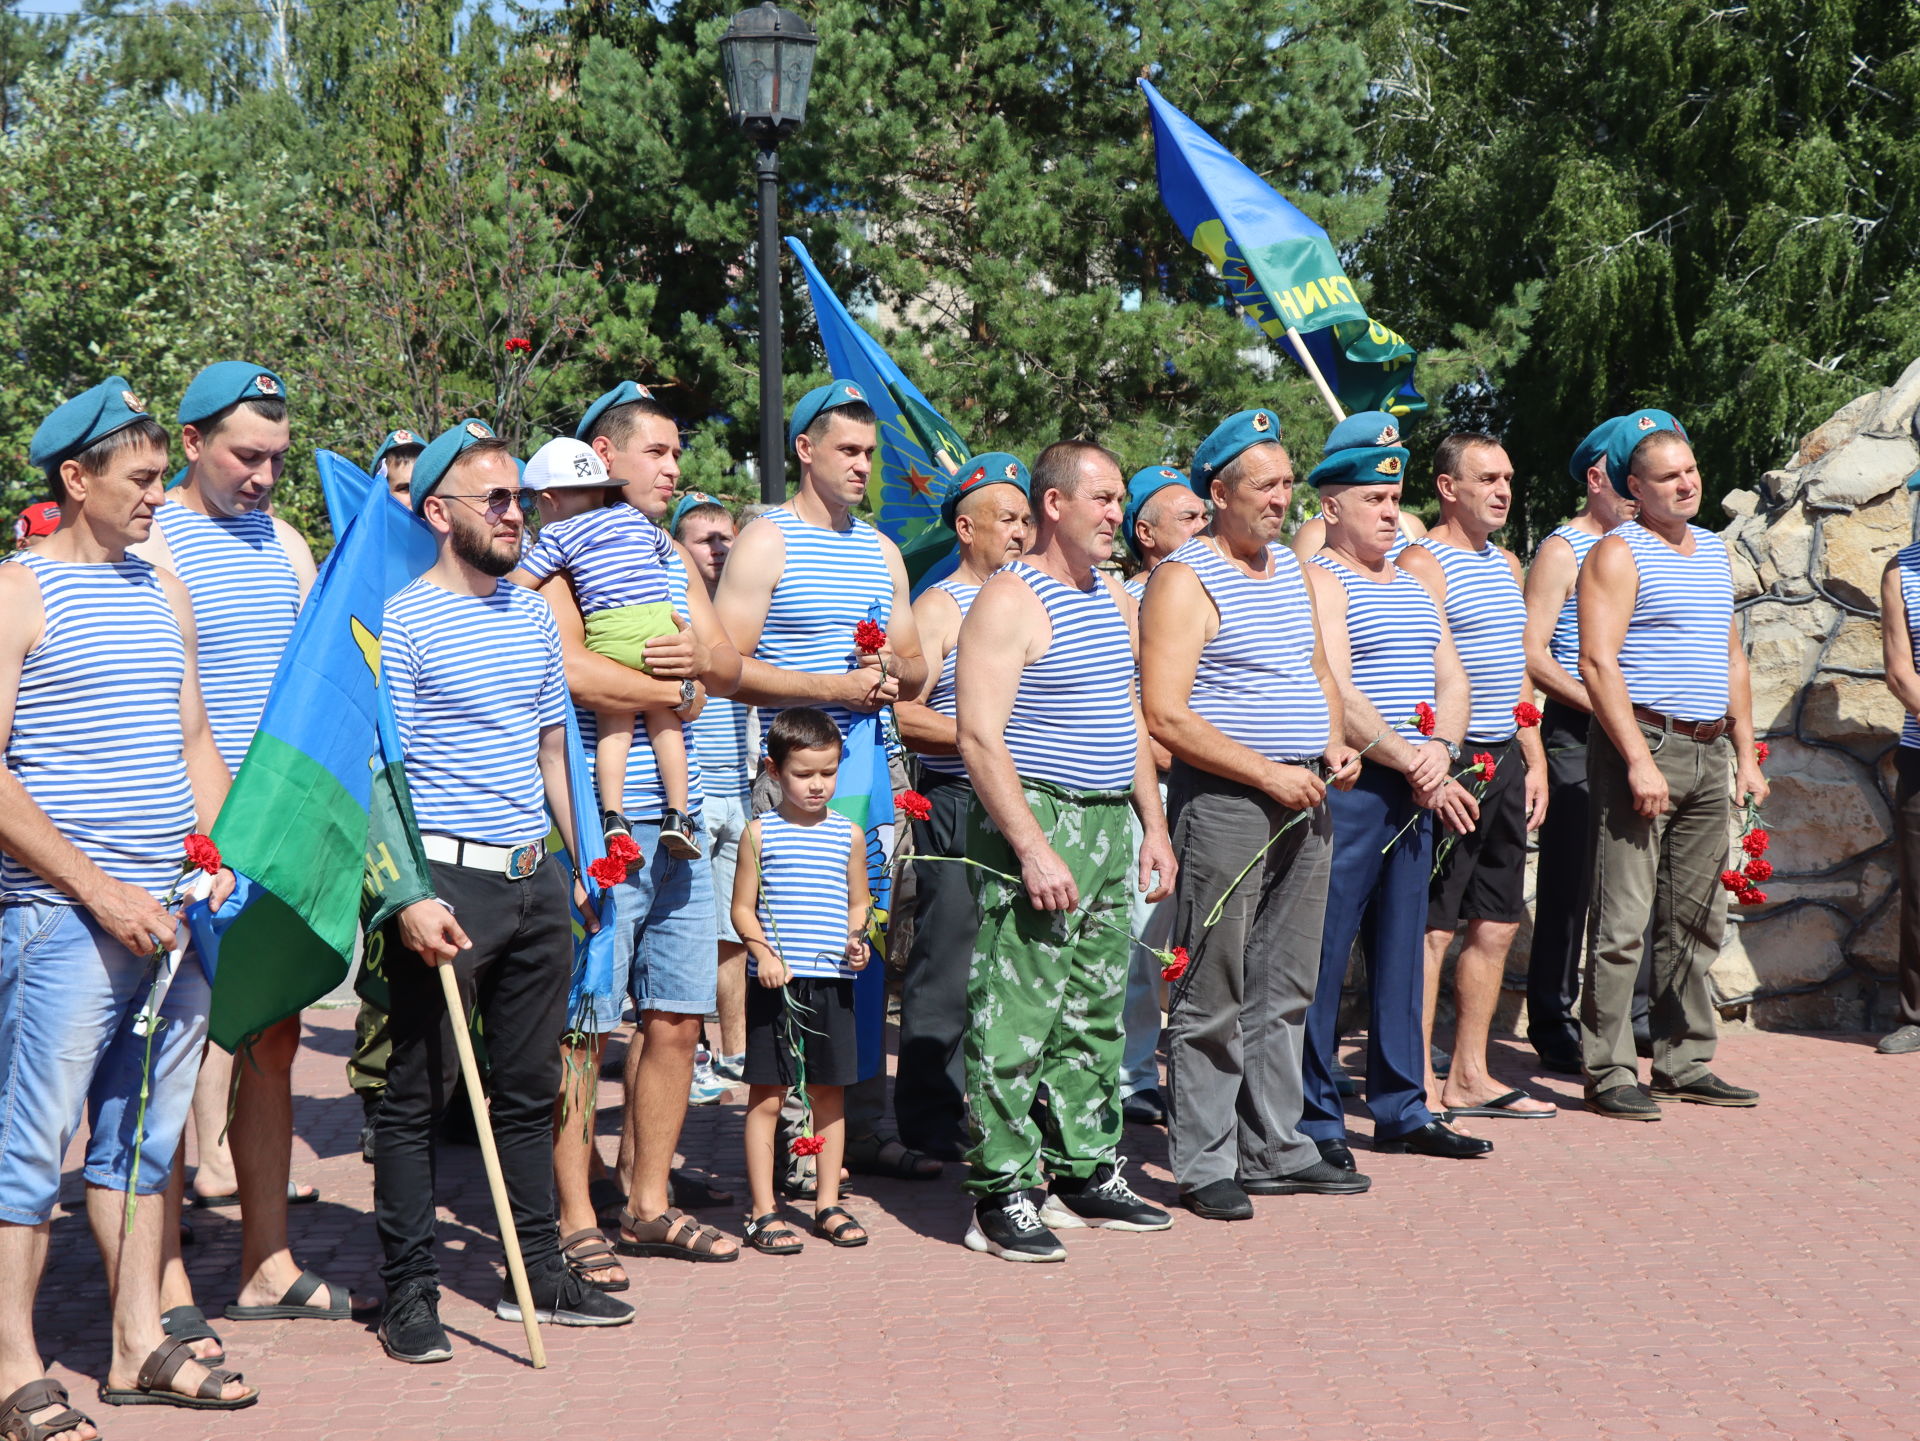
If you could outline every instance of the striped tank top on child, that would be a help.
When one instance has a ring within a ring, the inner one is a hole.
[[[864,521],[852,519],[846,532],[811,525],[787,508],[777,508],[761,518],[781,530],[786,554],[770,602],[754,657],[781,669],[817,674],[845,673],[857,662],[853,631],[876,607],[880,626],[889,627],[894,587],[878,532]],[[817,707],[832,718],[844,736],[858,713],[824,702]],[[762,709],[762,721],[769,724],[777,711]]]
[[[1693,555],[1683,555],[1636,521],[1628,521],[1610,533],[1621,538],[1632,552],[1638,574],[1636,603],[1617,659],[1631,702],[1682,720],[1711,722],[1725,717],[1729,706],[1729,636],[1733,610],[1731,569],[1724,542],[1712,532],[1691,525],[1687,528],[1695,548]]]
[[[298,577],[269,515],[258,511],[232,517],[210,517],[177,502],[163,505],[155,512],[155,525],[165,538],[174,570],[191,594],[197,637],[197,661],[201,688],[215,744],[230,770],[237,770],[258,727],[277,668],[296,621],[301,603]]]
[[[1352,682],[1404,739],[1417,744],[1424,740],[1415,723],[1415,705],[1436,702],[1436,655],[1442,632],[1439,610],[1426,586],[1399,567],[1391,566],[1391,583],[1374,583],[1322,553],[1311,559],[1338,579],[1347,595],[1347,626]]]
[[[1579,636],[1577,584],[1569,593],[1560,610],[1549,644],[1549,651],[1555,661],[1572,676],[1578,677]],[[1576,566],[1576,576],[1591,549],[1603,536],[1567,525],[1561,525],[1551,532],[1548,540],[1558,536],[1572,548]]]
[[[1192,709],[1228,737],[1275,761],[1299,763],[1320,756],[1329,744],[1330,716],[1325,695],[1311,666],[1317,637],[1305,576],[1291,551],[1277,544],[1268,544],[1269,578],[1258,581],[1220,555],[1212,540],[1197,536],[1167,558],[1190,567],[1219,612],[1220,628],[1200,653],[1190,700]]]
[[[926,702],[927,706],[938,714],[951,718],[956,715],[954,689],[958,644],[949,646],[943,658],[939,674]],[[975,584],[950,579],[941,582],[934,588],[946,593],[954,600],[963,620],[980,588]],[[941,774],[963,778],[968,774],[959,756],[922,756],[917,757],[923,768]]]
[[[542,525],[537,535],[524,549],[520,564],[538,583],[564,570],[572,581],[584,617],[620,607],[662,603],[670,599],[664,564],[674,548],[665,531],[633,506],[619,503]]]
[[[1470,685],[1470,716],[1465,738],[1470,743],[1497,744],[1512,738],[1518,730],[1513,713],[1526,671],[1524,636],[1526,613],[1521,587],[1504,552],[1489,544],[1479,551],[1462,549],[1431,538],[1419,544],[1439,562],[1446,579],[1445,620]]]
[[[1912,544],[1900,550],[1895,557],[1898,566],[1910,648],[1916,660],[1920,662],[1920,544]],[[1920,721],[1909,713],[1904,723],[1899,743],[1903,747],[1920,748]]]
[[[114,878],[163,898],[180,872],[184,838],[198,827],[185,761],[179,697],[186,673],[186,643],[154,566],[133,556],[117,563],[75,564],[22,552],[9,558],[34,572],[45,618],[41,638],[23,658],[6,754],[6,766],[64,837]],[[11,855],[0,856],[0,897],[70,903],[70,899]]]
[[[830,811],[815,825],[797,825],[773,810],[758,817],[760,869],[757,914],[766,937],[796,978],[851,978],[855,976],[844,952],[849,938],[848,864],[854,839],[853,825],[846,817]],[[758,962],[749,948],[749,975],[758,975]],[[744,855],[740,864],[752,864]]]
[[[1120,791],[1132,786],[1138,742],[1134,713],[1134,659],[1126,620],[1102,577],[1096,571],[1090,590],[1074,590],[1022,560],[1004,568],[1031,588],[1048,613],[1052,635],[1044,656],[1024,669],[1004,738],[1019,774],[1073,790]]]

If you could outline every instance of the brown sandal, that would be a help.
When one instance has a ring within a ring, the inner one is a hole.
[[[49,1377],[43,1377],[17,1388],[0,1403],[0,1434],[8,1441],[41,1441],[84,1426],[97,1426],[89,1417],[70,1407],[68,1393],[60,1383]],[[47,1421],[30,1420],[32,1413],[56,1405],[66,1408]]]
[[[227,1383],[243,1380],[241,1373],[208,1366],[206,1376],[192,1395],[171,1390],[173,1377],[187,1364],[201,1364],[185,1341],[169,1339],[151,1353],[143,1363],[134,1388],[101,1387],[99,1394],[103,1402],[114,1405],[159,1405],[208,1410],[239,1410],[254,1405],[259,1399],[258,1388],[250,1389],[244,1396],[228,1399],[219,1395]]]
[[[616,1280],[596,1280],[596,1273],[618,1269],[618,1261],[603,1233],[597,1228],[585,1228],[566,1237],[560,1243],[561,1253],[570,1270],[586,1284],[598,1290],[610,1293],[623,1292],[629,1289],[630,1280],[624,1277]]]
[[[613,1242],[613,1249],[620,1255],[627,1256],[676,1258],[696,1262],[731,1262],[739,1260],[740,1250],[724,1253],[716,1251],[717,1244],[727,1239],[724,1234],[672,1207],[657,1217],[644,1222],[623,1208],[620,1217],[621,1236]]]

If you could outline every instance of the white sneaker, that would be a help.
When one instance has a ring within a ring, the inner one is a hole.
[[[709,1055],[703,1047],[696,1052],[695,1065],[689,1095],[689,1105],[697,1106],[717,1103],[732,1087],[714,1074]]]

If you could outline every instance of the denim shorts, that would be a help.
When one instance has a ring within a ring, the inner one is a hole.
[[[132,1033],[132,1020],[147,999],[147,963],[102,931],[87,910],[71,904],[28,900],[0,906],[0,1221],[34,1226],[50,1219],[58,1197],[64,1154],[84,1111],[91,1126],[83,1177],[88,1184],[125,1191],[131,1178],[147,1040]],[[159,1194],[168,1183],[192,1100],[206,1033],[209,987],[201,967],[189,955],[179,967],[161,1012],[163,1023],[152,1038],[152,1076],[140,1149],[138,1193]]]
[[[731,919],[732,898],[740,844],[748,818],[748,801],[745,794],[709,794],[702,799],[703,846],[712,870],[718,938],[721,942],[738,943],[740,939]]]
[[[605,1035],[619,1026],[621,997],[631,998],[636,1010],[702,1016],[714,1011],[717,982],[716,920],[711,866],[705,856],[686,861],[672,857],[659,843],[659,821],[629,821],[645,861],[614,892],[616,934],[611,997],[581,997],[569,1019],[570,1027]]]

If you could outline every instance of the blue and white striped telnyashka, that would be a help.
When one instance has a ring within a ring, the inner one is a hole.
[[[785,553],[780,576],[776,582],[754,657],[780,669],[815,674],[845,673],[858,663],[853,631],[874,613],[883,629],[891,624],[893,581],[878,531],[855,517],[845,532],[812,525],[784,506],[760,517],[782,531]],[[844,736],[859,714],[836,705],[821,704],[817,707],[832,718]],[[762,708],[762,721],[768,725],[779,711]]]
[[[1549,654],[1571,675],[1578,678],[1579,639],[1577,583],[1569,592],[1556,619],[1555,628],[1549,642]],[[1603,536],[1565,524],[1555,527],[1547,539],[1558,537],[1571,547],[1576,565],[1576,576],[1591,549]]]
[[[929,709],[949,718],[955,717],[954,681],[958,652],[958,643],[949,646],[942,660],[941,669],[926,702]],[[950,579],[938,583],[934,588],[948,594],[955,602],[963,620],[980,588],[975,584]],[[923,768],[937,773],[964,778],[967,774],[964,762],[957,756],[937,756],[923,755],[918,757]]]
[[[1436,655],[1443,631],[1439,610],[1425,586],[1416,577],[1393,565],[1389,584],[1373,582],[1322,553],[1311,558],[1339,581],[1347,595],[1347,628],[1352,682],[1401,736],[1416,745],[1424,741],[1413,718],[1419,702],[1434,704],[1436,697]]]
[[[1895,557],[1898,566],[1910,646],[1916,661],[1920,661],[1920,542],[1901,549]],[[1903,747],[1920,748],[1920,721],[1910,714],[1905,719],[1899,743]]]
[[[813,826],[790,823],[775,810],[759,816],[760,895],[757,911],[765,935],[795,977],[852,979],[856,974],[844,953],[849,939],[848,866],[855,838],[851,821],[832,810]],[[758,963],[749,949],[749,975],[758,975]]]
[[[1104,578],[1096,572],[1089,590],[1074,590],[1024,561],[1013,561],[1003,569],[1026,584],[1047,609],[1052,635],[1043,657],[1024,669],[1004,738],[1019,774],[1078,791],[1117,791],[1132,787],[1139,740],[1135,720],[1135,664],[1127,623]]]
[[[1524,636],[1526,613],[1522,591],[1505,554],[1490,544],[1477,551],[1459,548],[1430,537],[1419,544],[1441,565],[1446,579],[1445,614],[1447,626],[1469,682],[1471,702],[1466,741],[1491,745],[1511,739],[1518,732],[1513,712],[1526,671]]]
[[[1712,532],[1689,525],[1695,553],[1684,556],[1636,521],[1628,521],[1609,534],[1621,538],[1632,552],[1638,575],[1636,601],[1617,660],[1632,703],[1684,720],[1710,722],[1725,717],[1729,703],[1729,639],[1733,606],[1731,568],[1724,542]]]
[[[670,598],[664,565],[674,546],[664,530],[631,505],[619,503],[542,525],[537,535],[525,548],[519,563],[538,583],[563,570],[570,576],[584,617],[621,607],[664,602]]]

